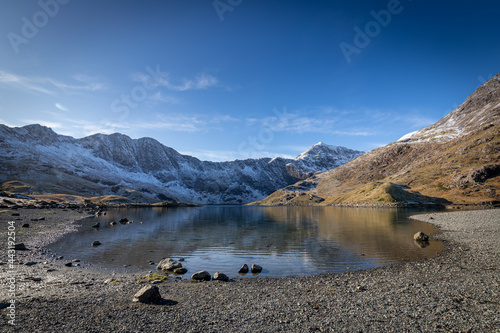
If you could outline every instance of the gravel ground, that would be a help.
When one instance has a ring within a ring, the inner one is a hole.
[[[241,279],[228,282],[195,282],[171,278],[157,285],[163,298],[160,304],[132,303],[133,295],[144,285],[137,282],[138,278],[146,273],[120,273],[113,275],[94,270],[83,263],[73,263],[73,267],[65,267],[73,258],[55,259],[44,249],[45,245],[75,228],[71,221],[85,216],[74,211],[22,209],[0,213],[0,234],[2,238],[0,250],[0,309],[0,330],[22,332],[99,332],[104,331],[127,332],[330,332],[500,332],[500,296],[499,252],[500,210],[424,214],[414,217],[441,227],[442,233],[431,236],[444,240],[447,245],[446,250],[437,256],[427,260],[397,264],[364,271],[296,278],[276,279],[269,278]],[[16,264],[13,270],[9,267],[7,253],[8,222],[16,218],[16,242],[23,242],[29,250],[16,252]],[[16,295],[12,298],[7,294],[15,271]],[[8,315],[13,312],[10,299],[15,301],[15,326],[10,325]],[[23,228],[22,223],[30,223],[30,228]],[[46,220],[30,221],[42,217]]]

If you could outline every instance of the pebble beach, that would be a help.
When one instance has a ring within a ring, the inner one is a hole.
[[[400,263],[363,271],[292,278],[261,278],[198,282],[171,277],[156,284],[163,300],[153,305],[132,301],[135,293],[146,284],[137,281],[149,272],[133,273],[113,273],[100,271],[69,258],[59,260],[46,250],[45,246],[77,228],[77,220],[87,216],[74,210],[55,209],[47,212],[37,209],[4,210],[0,215],[0,234],[2,238],[0,250],[0,332],[99,332],[104,331],[127,332],[410,332],[500,332],[500,210],[482,210],[423,214],[411,217],[437,225],[442,232],[430,236],[446,243],[446,249],[436,256],[425,260]],[[14,266],[9,262],[8,237],[9,226],[15,227],[16,243],[25,243],[26,250],[15,251]]]

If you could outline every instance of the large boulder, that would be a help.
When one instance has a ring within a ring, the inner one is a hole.
[[[225,274],[221,272],[216,272],[213,276],[213,280],[223,281],[225,282],[229,281],[229,277]]]
[[[211,276],[207,271],[203,270],[204,271],[201,271],[194,273],[191,277],[192,280],[201,281],[210,281],[211,277]]]
[[[167,258],[162,260],[158,263],[157,268],[159,270],[169,271],[173,271],[178,268],[182,268],[182,264],[175,260],[171,258]]]
[[[134,296],[133,300],[134,302],[149,303],[156,303],[162,300],[161,296],[159,292],[159,288],[156,286],[151,285],[147,285],[140,289]]]

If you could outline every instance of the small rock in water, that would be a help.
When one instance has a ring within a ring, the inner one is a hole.
[[[161,301],[161,296],[159,292],[159,288],[156,286],[151,285],[147,285],[140,289],[134,296],[133,300],[134,302],[149,303],[155,303]]]
[[[71,262],[69,262],[64,265],[67,267],[72,267],[73,263]]]
[[[163,270],[172,271],[176,269],[177,268],[181,268],[182,266],[182,264],[175,260],[171,258],[161,260],[158,264],[157,267],[158,270]]]
[[[112,221],[108,224],[112,225],[116,225],[117,223],[114,221]]]
[[[238,273],[243,274],[245,274],[249,272],[249,268],[247,264],[244,264],[238,271]]]
[[[123,218],[119,220],[120,223],[124,223],[124,224],[128,222],[128,219],[127,218]]]
[[[187,269],[183,267],[178,268],[174,269],[173,273],[175,274],[182,275],[186,273],[187,273]]]
[[[414,240],[419,241],[420,241],[424,242],[429,240],[429,236],[424,233],[420,231],[413,235]]]
[[[100,223],[95,223],[97,224],[92,225],[92,228],[99,228],[100,227]]]
[[[90,245],[94,246],[98,246],[102,244],[98,241],[95,241]]]
[[[221,272],[216,272],[213,276],[213,280],[224,281],[226,282],[229,281],[229,277],[225,274]]]
[[[210,281],[211,277],[211,276],[207,271],[203,270],[204,271],[201,271],[194,273],[191,277],[192,280],[201,281]]]
[[[255,274],[256,273],[261,273],[263,269],[260,265],[254,264],[251,267],[251,272]]]
[[[80,262],[80,260],[78,259],[73,259],[72,262]]]

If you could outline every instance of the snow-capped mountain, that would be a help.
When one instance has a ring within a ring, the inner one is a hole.
[[[406,142],[410,143],[421,142],[447,142],[476,130],[481,126],[490,122],[500,115],[500,74],[496,76],[480,87],[472,94],[459,106],[435,124],[407,134],[398,140],[398,142]]]
[[[96,196],[101,195],[120,195],[138,201],[153,202],[171,199],[187,202],[213,204],[241,204],[261,199],[276,190],[306,178],[319,171],[324,171],[337,167],[364,153],[342,147],[326,145],[320,142],[294,159],[278,158],[268,158],[239,160],[228,162],[218,162],[202,161],[191,156],[183,155],[151,138],[132,139],[125,135],[116,133],[109,135],[97,134],[80,139],[59,135],[49,128],[38,125],[32,125],[16,128],[0,125],[0,182],[18,180],[29,185],[28,193],[60,193]]]

